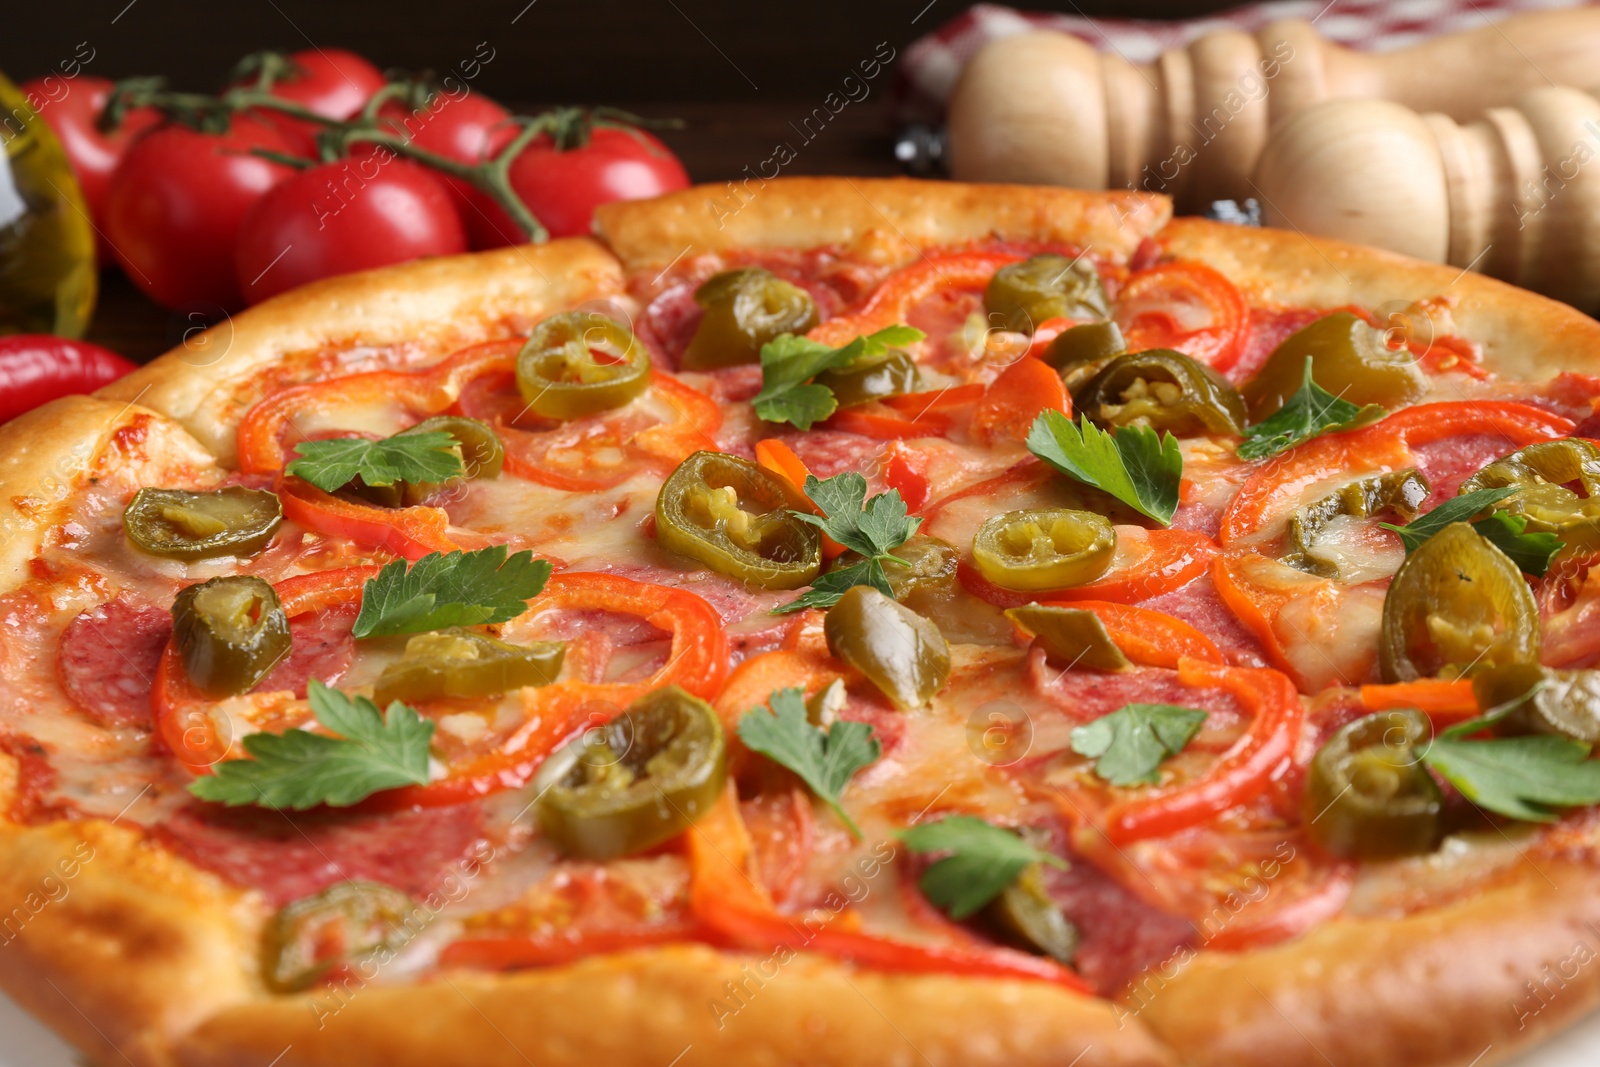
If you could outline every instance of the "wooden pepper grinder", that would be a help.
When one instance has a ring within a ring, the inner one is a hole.
[[[1523,95],[1512,107],[1490,108],[1465,126],[1440,113],[1420,115],[1398,104],[1373,100],[1330,101],[1305,109],[1276,128],[1260,160],[1255,180],[1267,224],[1369,244],[1495,276],[1593,312],[1600,308],[1600,99],[1572,88],[1541,88]]]
[[[1468,121],[1537,87],[1557,84],[1600,90],[1600,6],[1528,13],[1388,53],[1360,53],[1323,41],[1305,20],[1279,21],[1253,33],[1217,30],[1148,64],[1136,65],[1063,33],[1039,32],[992,40],[969,61],[951,99],[948,116],[950,169],[958,179],[1058,184],[1082,188],[1133,188],[1172,195],[1180,210],[1196,211],[1215,199],[1241,199],[1254,195],[1249,182],[1272,125],[1320,101],[1343,98],[1384,98],[1414,109]]]

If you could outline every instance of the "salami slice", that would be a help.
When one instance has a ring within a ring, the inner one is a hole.
[[[303,813],[250,809],[234,810],[196,803],[181,810],[159,828],[160,835],[188,860],[238,885],[257,888],[276,906],[307,896],[344,880],[368,880],[390,885],[422,898],[432,891],[483,841],[481,808],[475,804],[376,814],[319,810]]]
[[[63,688],[75,703],[104,726],[150,726],[150,690],[159,660],[172,628],[171,613],[142,598],[126,592],[107,602],[83,612],[68,625],[61,636],[57,668]]]
[[[302,698],[305,694],[308,680],[312,678],[331,685],[347,670],[354,656],[354,639],[351,632],[357,612],[355,605],[337,610],[305,613],[290,619],[291,647],[289,654],[275,666],[255,688],[259,692],[290,690]]]

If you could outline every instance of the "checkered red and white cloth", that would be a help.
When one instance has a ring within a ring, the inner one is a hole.
[[[1275,0],[1231,9],[1194,20],[1170,22],[1100,18],[1026,11],[980,3],[909,46],[901,66],[894,96],[895,117],[902,122],[932,123],[942,117],[944,106],[966,61],[988,40],[1038,29],[1060,30],[1080,37],[1104,51],[1114,50],[1133,63],[1152,61],[1164,50],[1184,45],[1206,32],[1221,28],[1254,30],[1281,18],[1310,18],[1324,38],[1346,46],[1377,51],[1402,48],[1429,37],[1473,27],[1522,11],[1581,5],[1577,0]]]

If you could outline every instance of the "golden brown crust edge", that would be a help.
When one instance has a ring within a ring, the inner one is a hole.
[[[661,267],[687,255],[741,248],[810,248],[851,244],[874,232],[917,249],[1000,237],[1074,244],[1110,259],[1125,260],[1145,237],[1158,232],[1171,216],[1167,198],[1128,192],[1087,192],[1056,187],[968,184],[900,178],[887,179],[798,177],[694,187],[650,201],[622,201],[602,206],[596,213],[595,230],[631,272]]]
[[[1600,323],[1571,307],[1485,276],[1362,246],[1280,230],[1248,228],[1190,218],[1174,219],[1156,239],[1174,256],[1204,262],[1230,278],[1259,304],[1329,308],[1347,304],[1402,313],[1414,301],[1431,301],[1425,309],[1431,322],[1423,322],[1411,313],[1419,331],[1462,335],[1480,344],[1486,368],[1524,381],[1539,381],[1566,369],[1600,374]]]
[[[555,310],[622,292],[622,274],[616,259],[595,241],[580,238],[421,261],[327,279],[275,297],[221,322],[98,393],[112,400],[137,401],[180,421],[225,464],[235,456],[234,434],[243,407],[258,397],[236,397],[237,389],[290,355],[337,345],[379,346],[414,342],[439,355],[472,343],[505,335]]]
[[[1310,1067],[1327,1064],[1463,1067],[1496,1063],[1557,1031],[1600,1004],[1600,879],[1600,872],[1585,863],[1528,861],[1511,881],[1458,903],[1395,920],[1340,920],[1318,927],[1296,941],[1242,954],[1200,953],[1169,980],[1147,978],[1127,1003],[1137,1019],[1197,1067]]]
[[[722,954],[701,945],[589,959],[560,969],[509,974],[447,973],[419,984],[299,997],[229,1009],[208,1020],[180,1044],[176,1059],[187,1067],[260,1067],[293,1046],[282,1062],[300,1067],[343,1067],[354,1062],[409,1067],[468,1062],[493,1067],[593,1067],[694,1067],[698,1065],[862,1067],[923,1064],[935,1067],[1175,1067],[1177,1061],[1138,1027],[1120,1029],[1110,1007],[1040,983],[858,972],[826,959],[800,956],[757,973],[768,961]],[[738,1003],[729,990],[743,986]]]

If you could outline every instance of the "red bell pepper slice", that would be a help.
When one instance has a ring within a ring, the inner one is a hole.
[[[801,503],[812,514],[821,516],[823,512],[805,494],[804,487],[811,473],[799,456],[783,441],[770,438],[756,442],[754,449],[758,464],[773,474],[789,487],[795,500]],[[826,534],[822,533],[822,551],[824,560],[831,560],[848,550]]]
[[[1196,628],[1165,613],[1113,601],[1082,600],[1078,601],[1043,601],[1045,605],[1091,611],[1100,619],[1114,643],[1134,664],[1173,669],[1186,659],[1219,665],[1226,665],[1226,659],[1214,643]]]
[[[972,430],[981,440],[992,441],[1006,439],[1024,443],[1036,418],[1045,411],[1054,411],[1070,416],[1072,405],[1061,377],[1054,369],[1040,360],[1024,357],[1011,364],[988,387],[973,413]]]
[[[1155,348],[1175,349],[1224,372],[1240,357],[1249,331],[1249,306],[1240,290],[1224,275],[1201,263],[1171,260],[1131,274],[1117,297],[1115,317],[1123,332],[1129,352]]]
[[[983,288],[1000,268],[1025,258],[1017,254],[994,252],[959,252],[927,257],[888,276],[860,308],[850,314],[831,319],[812,329],[806,336],[830,346],[841,347],[854,339],[906,321],[915,306],[941,290]]]
[[[1050,960],[1002,947],[971,943],[908,943],[860,931],[852,911],[791,916],[778,912],[752,869],[750,840],[740,814],[732,782],[720,800],[687,834],[691,868],[691,910],[701,924],[731,946],[757,952],[807,951],[852,961],[860,966],[891,973],[932,973],[1045,981],[1087,994],[1090,988],[1076,973]]]
[[[1179,681],[1191,687],[1219,687],[1229,692],[1255,718],[1248,732],[1201,777],[1115,804],[1106,812],[1105,834],[1114,845],[1147,838],[1166,836],[1207,821],[1259,795],[1292,758],[1303,724],[1304,708],[1292,679],[1275,670],[1224,666],[1184,658],[1179,665]]]
[[[931,483],[925,468],[927,459],[925,454],[897,439],[888,446],[883,457],[883,478],[888,487],[899,492],[910,513],[917,513],[928,500],[931,490]]]

